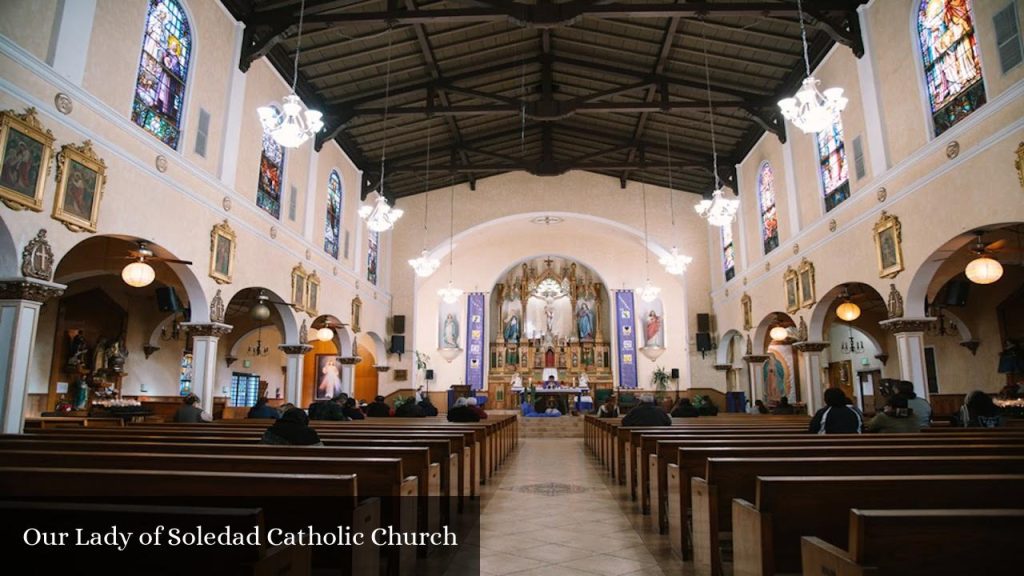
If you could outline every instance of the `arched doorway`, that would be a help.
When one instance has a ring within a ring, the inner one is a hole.
[[[362,401],[371,402],[378,393],[378,372],[376,368],[377,362],[377,357],[374,351],[375,347],[373,340],[367,334],[359,334],[356,339],[356,355],[362,359],[355,367],[355,383],[353,392],[356,398]]]
[[[351,352],[351,339],[346,325],[333,315],[325,314],[314,319],[310,326],[310,337],[308,342],[313,348],[304,358],[302,400],[303,406],[307,406],[314,401],[327,399],[339,392],[352,393],[353,372],[350,366],[343,365],[338,361],[339,357],[348,356]],[[327,329],[333,337],[326,340],[319,339],[319,330]]]

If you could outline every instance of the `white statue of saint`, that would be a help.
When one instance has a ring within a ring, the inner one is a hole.
[[[578,383],[578,387],[582,390],[589,389],[589,379],[586,373],[582,372],[579,376]]]
[[[546,304],[544,310],[546,325],[546,334],[550,336],[554,336],[554,309],[552,300],[548,299]]]
[[[523,390],[523,385],[522,378],[519,372],[515,372],[511,380],[511,389],[516,391]]]

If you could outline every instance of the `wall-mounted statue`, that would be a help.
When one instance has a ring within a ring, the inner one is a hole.
[[[904,315],[903,299],[899,291],[895,288],[895,284],[891,283],[887,306],[888,314],[888,318],[898,318]]]

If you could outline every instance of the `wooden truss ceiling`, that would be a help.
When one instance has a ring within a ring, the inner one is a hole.
[[[315,146],[334,138],[364,173],[363,196],[380,187],[381,155],[386,142],[384,193],[392,199],[464,182],[517,169],[544,176],[580,169],[617,178],[668,186],[671,170],[672,188],[704,195],[714,187],[703,47],[707,50],[721,180],[735,182],[734,168],[766,130],[785,142],[786,128],[775,103],[794,92],[805,75],[796,0],[699,2],[654,0],[532,0],[307,0],[302,34],[297,92],[309,106],[324,111],[326,125]],[[221,0],[246,29],[239,67],[246,71],[253,61],[265,56],[290,83],[297,42],[300,0]],[[837,41],[861,57],[863,50],[856,8],[867,0],[805,0],[804,5],[812,68]],[[430,141],[429,182],[427,178],[427,137]]]

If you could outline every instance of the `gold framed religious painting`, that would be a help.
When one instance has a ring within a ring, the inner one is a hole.
[[[362,303],[360,298],[357,296],[351,301],[351,328],[354,333],[358,333],[361,331],[360,326],[361,307]]]
[[[879,220],[874,226],[873,232],[880,278],[892,278],[898,275],[904,268],[901,244],[901,225],[898,217],[883,211]]]
[[[750,330],[752,327],[752,301],[750,296],[745,292],[741,298],[741,302],[743,325],[743,330]]]
[[[299,264],[291,270],[291,286],[292,290],[291,297],[291,305],[296,310],[303,310],[307,307],[305,302],[306,294],[306,282],[308,274],[301,264]]]
[[[43,128],[36,116],[35,108],[29,108],[22,114],[17,114],[12,110],[0,112],[0,199],[10,208],[16,210],[29,209],[35,211],[43,211],[43,196],[46,179],[51,167],[54,137],[51,131]]]
[[[797,271],[790,267],[788,267],[784,275],[784,280],[786,300],[786,309],[788,313],[794,313],[800,309],[799,296],[799,280]]]
[[[813,263],[803,258],[797,270],[799,281],[799,308],[809,308],[816,302],[815,293],[815,273]]]
[[[81,145],[68,144],[63,146],[57,157],[57,190],[52,217],[61,222],[70,230],[77,232],[82,231],[95,232],[103,189],[106,181],[106,164],[93,150],[91,141],[87,140]]]
[[[236,243],[236,235],[226,220],[213,226],[211,233],[211,251],[209,275],[219,284],[231,283],[233,276],[233,265],[235,257]]]
[[[319,291],[321,283],[318,274],[314,271],[307,276],[306,283],[306,288],[305,309],[306,313],[312,317],[317,316],[318,301],[319,295]]]
[[[1015,165],[1018,175],[1020,183],[1022,189],[1024,189],[1024,141],[1022,141],[1016,150]]]

